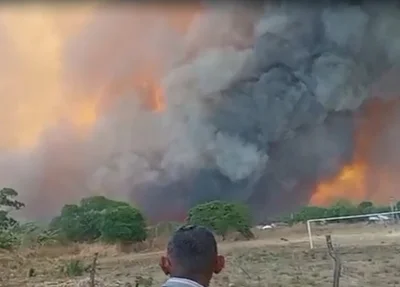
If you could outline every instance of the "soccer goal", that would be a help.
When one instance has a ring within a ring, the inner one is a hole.
[[[329,221],[347,220],[352,219],[361,219],[365,218],[367,222],[385,222],[383,223],[390,222],[394,222],[398,220],[398,217],[400,220],[400,211],[392,211],[390,212],[376,213],[347,216],[334,217],[326,218],[319,218],[311,219],[306,222],[309,241],[310,249],[314,249],[313,235],[313,231],[311,227],[312,225],[310,224],[319,222],[322,223],[329,223]]]

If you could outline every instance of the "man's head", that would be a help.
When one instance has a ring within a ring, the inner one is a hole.
[[[168,244],[167,250],[167,254],[161,258],[160,265],[165,274],[174,277],[180,277],[196,281],[203,285],[208,285],[213,273],[217,274],[224,268],[225,261],[223,256],[218,255],[217,244],[213,233],[206,228],[199,226],[191,225],[187,225],[178,229],[173,235]]]

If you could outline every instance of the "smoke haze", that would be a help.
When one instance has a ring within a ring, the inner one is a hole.
[[[309,7],[270,4],[263,7],[245,7],[238,3],[220,5],[198,3],[184,6],[136,5],[75,7],[62,5],[51,7],[36,6],[8,7],[0,13],[0,91],[0,126],[3,132],[0,141],[0,184],[16,189],[27,204],[26,215],[31,218],[47,218],[55,214],[63,204],[76,201],[85,196],[99,194],[134,202],[153,218],[180,217],[191,205],[211,199],[241,200],[249,203],[259,218],[307,202],[314,191],[316,182],[336,175],[345,164],[353,159],[357,145],[353,139],[358,126],[355,113],[370,95],[369,86],[398,62],[400,53],[393,45],[400,42],[400,36],[391,28],[399,24],[398,9],[365,6]],[[385,145],[398,140],[392,133]],[[397,115],[389,121],[397,123]]]
[[[212,150],[213,159],[231,179],[246,177],[260,160],[256,149],[245,146],[237,139],[214,135],[213,127],[203,124],[204,107],[199,104],[199,98],[227,86],[245,63],[249,53],[236,51],[232,45],[249,45],[249,35],[239,31],[231,33],[241,17],[247,22],[256,20],[248,11],[223,10],[219,8],[202,8],[198,5],[179,7],[135,6],[78,8],[29,6],[10,7],[1,14],[2,55],[5,61],[1,68],[3,95],[1,117],[3,134],[1,142],[2,146],[1,184],[16,188],[27,203],[29,215],[42,217],[55,213],[64,203],[73,201],[90,194],[103,194],[128,199],[134,191],[134,186],[143,182],[164,181],[180,177],[182,173],[206,163],[201,159],[203,150]],[[243,148],[246,155],[232,159],[224,146],[228,142],[234,149]],[[232,162],[242,167],[237,170],[231,168]]]

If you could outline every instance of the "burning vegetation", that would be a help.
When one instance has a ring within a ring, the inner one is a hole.
[[[399,121],[400,103],[398,99],[389,95],[385,97],[375,95],[371,100],[367,101],[355,119],[354,151],[350,162],[345,164],[336,176],[320,183],[318,185],[310,200],[310,204],[326,206],[331,204],[340,199],[347,199],[357,203],[365,200],[369,200],[379,204],[387,204],[399,197],[398,188],[399,180],[397,174],[399,163],[399,154],[395,148],[400,137],[399,128]]]

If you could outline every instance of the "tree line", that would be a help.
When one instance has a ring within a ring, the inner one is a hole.
[[[383,206],[375,205],[370,201],[365,201],[355,204],[349,201],[345,200],[339,200],[332,205],[327,207],[315,206],[306,206],[302,208],[297,212],[283,217],[282,220],[287,223],[292,224],[303,222],[304,223],[308,220],[312,219],[337,217],[367,214],[374,214],[387,212],[391,212],[392,208],[389,206]],[[354,218],[347,221],[352,222],[365,220],[365,218]],[[395,210],[400,210],[400,201],[394,205]]]
[[[73,242],[102,242],[114,244],[119,243],[132,243],[145,241],[150,235],[149,228],[146,218],[139,209],[126,202],[113,200],[103,196],[92,196],[81,199],[78,203],[64,205],[57,216],[53,218],[49,224],[42,226],[36,223],[20,223],[11,216],[11,212],[20,210],[26,205],[18,200],[18,193],[10,188],[2,188],[0,192],[0,248],[7,249],[15,248],[24,245],[39,245],[55,243],[67,244]],[[212,201],[195,206],[189,210],[185,222],[181,223],[202,225],[210,229],[224,240],[229,232],[238,232],[246,239],[254,238],[251,228],[252,224],[251,212],[246,205],[239,203],[219,201]],[[291,224],[301,223],[311,219],[386,212],[391,212],[390,206],[375,206],[372,202],[366,201],[356,204],[344,200],[340,200],[329,207],[309,206],[302,207],[299,211],[283,217],[278,220]],[[395,206],[400,210],[400,202]]]
[[[18,193],[14,190],[9,188],[3,188],[0,192],[0,248],[9,249],[20,246],[29,233],[31,240],[30,244],[48,244],[54,242],[67,244],[73,242],[102,242],[114,244],[119,243],[132,243],[145,241],[149,235],[146,219],[139,209],[126,202],[118,201],[101,196],[94,196],[83,198],[76,204],[68,204],[63,207],[58,215],[46,226],[40,226],[34,223],[21,224],[11,216],[11,212],[24,208],[25,204],[17,200]],[[247,238],[252,238],[250,211],[245,205],[220,201],[213,201],[198,205],[189,210],[185,223],[202,225],[208,227],[224,239],[228,232],[236,231],[242,234]]]

